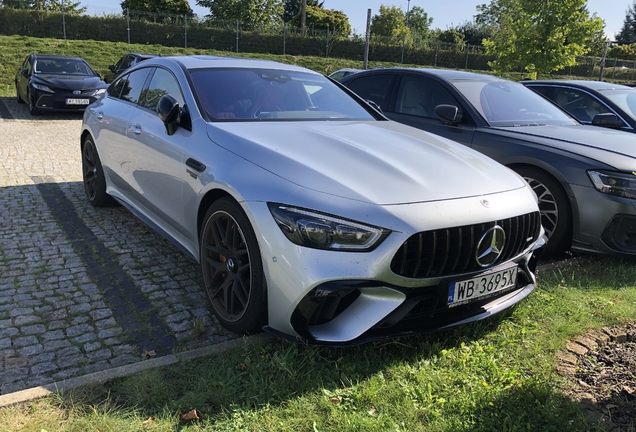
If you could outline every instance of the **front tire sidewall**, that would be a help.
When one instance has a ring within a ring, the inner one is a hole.
[[[82,147],[82,168],[84,188],[85,194],[90,204],[95,207],[105,207],[113,205],[114,201],[112,197],[106,193],[106,183],[102,165],[95,145],[91,137],[87,137]],[[93,181],[93,187],[90,191],[86,181],[90,177]],[[92,152],[93,161],[91,163],[87,158],[86,152]],[[94,169],[87,173],[87,167],[94,164]]]
[[[247,217],[239,204],[228,198],[221,198],[210,206],[203,220],[199,245],[201,269],[204,285],[212,310],[219,321],[224,327],[231,331],[242,334],[251,334],[260,332],[267,321],[267,301],[266,286],[260,250],[254,231]],[[248,251],[250,266],[250,279],[249,298],[241,316],[236,321],[229,321],[223,317],[223,313],[216,310],[215,303],[208,288],[210,283],[216,275],[211,268],[207,267],[205,258],[207,239],[210,235],[210,221],[217,212],[226,213],[235,221],[243,236]]]
[[[27,93],[27,98],[29,107],[29,111],[31,115],[38,115],[40,114],[40,110],[36,107],[36,104],[30,92]]]

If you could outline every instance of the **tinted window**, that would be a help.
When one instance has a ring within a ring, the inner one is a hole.
[[[387,111],[390,97],[390,92],[395,78],[395,74],[379,74],[365,77],[361,77],[352,81],[348,86],[351,90],[364,99],[375,101],[383,111]]]
[[[178,83],[175,77],[171,73],[166,70],[161,68],[157,68],[154,73],[151,79],[147,90],[144,90],[144,97],[142,97],[142,105],[146,108],[156,111],[157,104],[161,97],[165,95],[169,95],[175,98],[179,104],[180,108],[184,106],[184,100]]]
[[[31,65],[30,58],[27,58],[24,63],[24,67],[28,74],[32,73],[31,72]]]
[[[140,98],[141,92],[151,69],[149,68],[144,68],[132,72],[116,82],[115,85],[121,88],[120,98],[129,102],[138,103]]]
[[[127,55],[122,58],[118,64],[117,63],[116,69],[122,71],[130,67],[134,59],[134,57],[130,55]]]
[[[266,120],[283,119],[312,120],[357,119],[369,120],[373,119],[371,114],[339,87],[322,75],[304,72],[260,69],[199,69],[190,71],[194,89],[204,109],[210,117],[217,119],[249,119]]]
[[[602,94],[612,102],[617,105],[629,115],[636,120],[636,89],[628,88],[620,88],[622,89],[602,90]]]
[[[577,123],[547,100],[533,91],[518,83],[506,81],[480,81],[459,80],[451,82],[470,102],[482,115],[490,125],[503,127],[516,126],[543,125],[571,125]]]
[[[71,59],[37,58],[34,65],[34,70],[35,74],[49,74],[66,75],[89,76],[95,75],[94,71],[82,60]]]
[[[575,89],[554,87],[552,100],[580,121],[590,123],[595,115],[602,113],[607,113],[611,111],[593,97],[585,92]]]
[[[398,91],[395,112],[399,113],[431,118],[438,119],[434,111],[436,106],[442,104],[459,105],[452,95],[440,84],[434,81],[418,77],[404,76],[401,81]]]

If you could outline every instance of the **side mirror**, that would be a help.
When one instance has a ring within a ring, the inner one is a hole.
[[[115,65],[109,65],[108,68],[111,72],[115,73],[116,72]]]
[[[460,123],[462,120],[462,114],[457,106],[451,105],[442,104],[436,106],[434,110],[435,114],[446,124],[453,125]]]
[[[380,113],[383,114],[383,112],[379,105],[375,102],[371,100],[367,99],[366,102],[373,108]]]
[[[622,128],[625,124],[613,113],[604,113],[600,114],[596,114],[592,120],[592,125],[605,127],[612,128]]]
[[[160,118],[163,122],[166,128],[167,135],[172,135],[176,132],[177,126],[177,121],[179,113],[179,105],[175,98],[169,95],[165,95],[160,98],[157,107],[157,112]]]

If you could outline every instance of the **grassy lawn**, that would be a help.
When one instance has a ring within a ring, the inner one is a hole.
[[[136,376],[0,410],[0,430],[31,431],[288,431],[602,431],[602,425],[586,418],[578,404],[564,394],[570,385],[554,372],[557,353],[570,338],[594,327],[623,323],[636,316],[636,264],[632,260],[597,257],[561,263],[551,269],[539,271],[540,285],[532,295],[507,314],[449,331],[344,349],[308,347],[278,340],[246,346],[221,355],[183,363],[163,369],[153,369]],[[195,409],[200,419],[187,422],[180,421],[180,414]]]

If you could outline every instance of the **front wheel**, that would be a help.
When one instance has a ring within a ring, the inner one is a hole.
[[[106,207],[115,204],[114,199],[106,193],[106,183],[102,165],[100,160],[94,143],[91,137],[87,135],[82,148],[82,167],[84,188],[86,197],[92,206],[97,207]]]
[[[17,96],[17,100],[18,104],[24,104],[24,102],[21,97],[19,91],[19,89],[17,81],[15,83],[16,92]]]
[[[39,115],[41,111],[37,108],[36,103],[33,99],[30,92],[28,92],[27,95],[28,102],[29,108],[29,113],[32,115]]]
[[[537,196],[539,209],[541,214],[541,222],[548,238],[548,242],[544,251],[544,256],[551,256],[562,253],[569,249],[571,245],[573,225],[572,224],[572,215],[570,205],[566,193],[556,179],[543,171],[529,167],[521,167],[516,170],[528,183]]]
[[[267,322],[267,312],[266,285],[258,242],[246,215],[237,203],[226,197],[215,202],[208,210],[205,216],[200,241],[200,258],[204,285],[214,313],[224,327],[236,333],[257,333]]]

